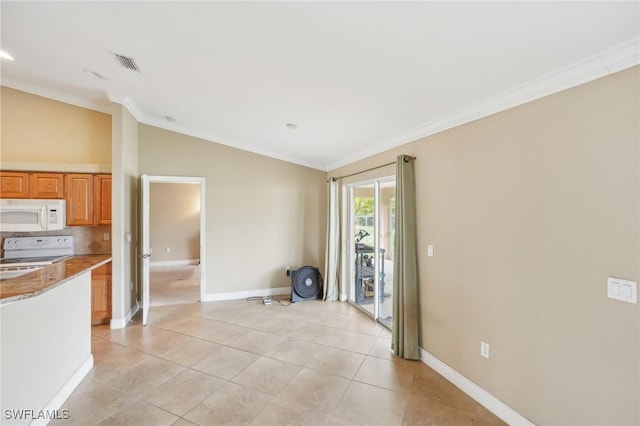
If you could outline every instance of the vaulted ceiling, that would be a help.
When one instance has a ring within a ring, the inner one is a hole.
[[[164,2],[1,2],[1,48],[12,55],[15,61],[2,60],[1,79],[2,85],[110,113],[112,101],[126,104],[139,121],[326,171],[415,139],[584,82],[638,64],[639,2]],[[114,57],[114,53],[134,59],[140,71],[125,69]]]

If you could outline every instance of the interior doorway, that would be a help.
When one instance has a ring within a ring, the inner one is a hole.
[[[205,179],[201,177],[157,176],[141,175],[142,204],[141,213],[142,242],[141,253],[143,325],[147,323],[151,302],[151,287],[150,283],[152,262],[154,267],[165,266],[175,267],[180,266],[190,271],[174,271],[177,275],[174,281],[176,293],[180,293],[180,286],[197,287],[197,291],[190,292],[186,303],[190,303],[197,293],[199,301],[203,300],[205,292],[205,270],[206,266],[205,247],[206,236],[205,227]],[[162,229],[158,238],[153,241],[160,246],[151,246],[152,218],[162,218],[159,225]],[[167,190],[179,193],[193,193],[189,199],[179,201],[182,205],[175,205],[178,201],[167,196]],[[179,248],[179,256],[198,257],[194,259],[171,259],[172,247]],[[169,216],[155,215],[155,211],[169,210],[176,210],[171,215],[170,223],[162,223]],[[187,218],[197,217],[195,224],[187,225]],[[175,304],[176,298],[165,295],[165,302],[170,300]],[[180,237],[186,229],[192,229],[184,239]],[[186,189],[194,186],[198,189],[190,191]],[[194,250],[196,240],[198,248]],[[189,280],[185,280],[185,273]],[[160,193],[154,189],[159,188]],[[175,236],[167,239],[171,235]]]
[[[150,307],[200,302],[200,190],[199,185],[184,183],[156,182],[150,184],[150,289]]]

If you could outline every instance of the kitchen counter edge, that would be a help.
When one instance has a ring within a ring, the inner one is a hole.
[[[37,296],[55,288],[84,273],[88,272],[112,261],[112,254],[89,254],[87,255],[75,255],[27,274],[14,278],[5,280],[0,282],[0,305],[4,305]]]

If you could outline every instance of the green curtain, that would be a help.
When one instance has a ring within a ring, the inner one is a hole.
[[[402,155],[397,157],[396,170],[396,235],[394,260],[392,342],[392,349],[394,354],[403,358],[416,360],[420,359],[418,340],[419,333],[418,308],[418,274],[417,251],[416,207],[415,194],[414,157]]]

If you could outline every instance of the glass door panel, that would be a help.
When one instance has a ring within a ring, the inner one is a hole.
[[[350,209],[350,233],[353,239],[350,243],[351,284],[349,290],[349,300],[361,308],[385,326],[390,327],[392,323],[393,271],[393,247],[395,235],[395,181],[391,178],[353,185],[349,187]]]
[[[354,287],[354,302],[372,315],[376,314],[374,308],[375,276],[375,260],[374,255],[376,240],[375,190],[375,184],[366,184],[353,187],[353,226],[355,260],[354,265],[355,278]]]
[[[392,324],[393,306],[393,280],[394,268],[393,259],[395,240],[395,180],[388,180],[379,183],[379,232],[380,245],[379,252],[380,257],[379,268],[379,276],[380,294],[376,301],[378,304],[378,320],[384,325],[391,328]]]

